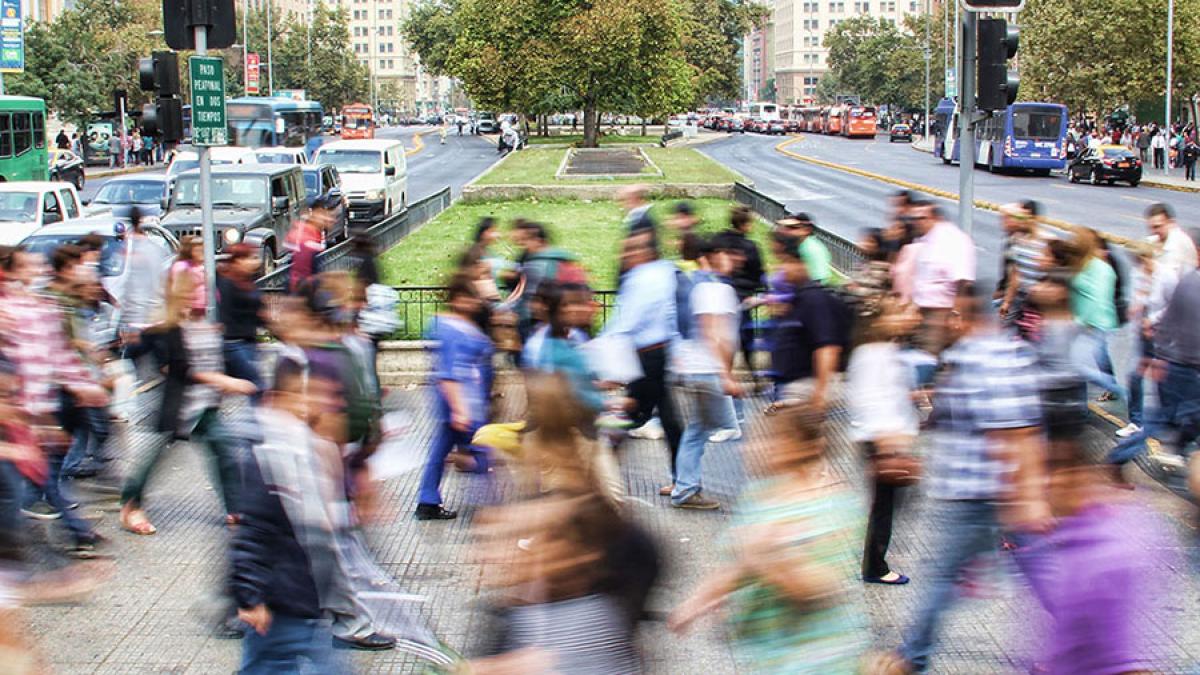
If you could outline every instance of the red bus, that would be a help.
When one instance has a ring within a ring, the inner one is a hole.
[[[823,133],[827,135],[839,135],[842,131],[844,106],[836,106],[823,111]]]
[[[342,111],[342,126],[341,139],[373,139],[375,135],[375,123],[371,106],[363,103],[356,103],[345,106]]]
[[[843,136],[851,138],[874,138],[877,131],[877,120],[875,108],[867,106],[848,106],[843,111],[841,128],[840,132]]]

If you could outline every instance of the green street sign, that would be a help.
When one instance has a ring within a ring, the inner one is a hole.
[[[191,56],[189,62],[191,92],[192,144],[198,146],[222,146],[228,143],[223,66],[221,57]]]

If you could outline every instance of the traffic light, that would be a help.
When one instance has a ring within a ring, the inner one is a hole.
[[[181,50],[192,50],[196,49],[194,31],[195,26],[207,26],[206,45],[208,49],[217,49],[230,47],[237,40],[236,17],[234,0],[163,0],[164,38],[170,48]]]
[[[1016,101],[1019,83],[1017,75],[1008,71],[1008,60],[1014,57],[1018,51],[1019,33],[1017,27],[1008,25],[1006,20],[997,18],[981,18],[978,22],[978,47],[977,108],[981,110],[997,111],[1004,109]]]
[[[154,93],[153,101],[142,108],[142,125],[147,133],[159,136],[163,142],[177,142],[183,138],[182,104],[179,97],[180,85],[177,56],[174,52],[160,51],[153,53],[151,57],[139,59],[139,83],[141,90]]]

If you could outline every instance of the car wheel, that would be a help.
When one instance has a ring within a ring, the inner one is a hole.
[[[1079,181],[1078,176],[1074,170],[1068,168],[1068,179],[1070,183],[1078,183]]]
[[[274,245],[273,243],[265,243],[262,247],[260,270],[261,276],[267,276],[276,270],[277,266]]]
[[[1139,185],[1140,181],[1141,180],[1132,180],[1130,181],[1129,182],[1130,186],[1135,188]]]
[[[1093,169],[1090,175],[1089,181],[1091,185],[1095,186],[1100,184],[1101,180],[1100,179],[1099,170]]]
[[[1111,186],[1115,185],[1116,180],[1111,178],[1106,181],[1109,186]]]
[[[79,171],[74,182],[75,188],[81,192],[84,188],[85,180],[85,176],[83,171]]]

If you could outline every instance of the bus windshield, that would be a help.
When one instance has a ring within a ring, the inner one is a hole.
[[[257,176],[213,176],[211,182],[212,201],[215,208],[236,208],[265,209],[267,192],[265,180]],[[198,175],[180,177],[175,189],[175,206],[196,207],[200,204]]]
[[[1061,134],[1063,114],[1060,108],[1046,106],[1036,107],[1014,107],[1011,112],[1013,137],[1021,139],[1046,140],[1058,140]]]

